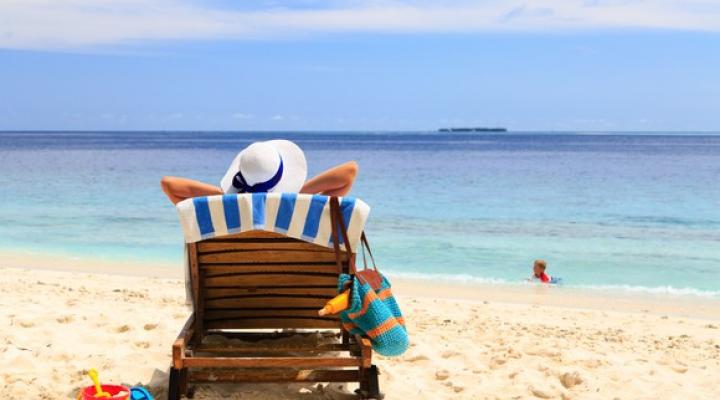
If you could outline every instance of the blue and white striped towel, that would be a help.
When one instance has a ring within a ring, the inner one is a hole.
[[[186,243],[190,243],[240,232],[255,230],[261,230],[280,233],[290,237],[332,248],[330,205],[329,196],[291,193],[251,193],[249,194],[228,194],[187,199],[177,204],[177,208],[183,229]],[[363,201],[349,197],[342,197],[340,201],[340,209],[347,228],[351,248],[354,252],[359,243],[370,209]]]

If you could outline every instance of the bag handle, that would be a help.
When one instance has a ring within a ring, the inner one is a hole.
[[[339,236],[342,235],[344,242],[348,260],[348,273],[355,274],[356,272],[355,260],[351,249],[345,224],[340,208],[338,197],[332,196],[330,199],[330,208],[332,229],[331,229],[336,260],[336,264],[338,268],[338,272],[342,274],[343,270],[341,252],[339,242]]]
[[[365,249],[367,249],[367,252],[370,256],[371,261],[372,265],[374,271],[378,272],[376,264],[368,241],[364,232],[364,230],[361,235],[361,246],[363,255],[363,259],[364,269],[368,269],[366,260],[365,255]]]

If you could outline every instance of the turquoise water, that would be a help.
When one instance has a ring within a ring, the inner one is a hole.
[[[129,132],[72,133],[68,132],[4,132],[0,136],[0,247],[134,262],[157,261],[181,264],[182,238],[175,211],[158,187],[162,175],[176,175],[217,183],[237,151],[254,140],[289,138],[305,149],[311,174],[348,159],[358,160],[361,169],[353,194],[372,205],[371,218],[367,230],[382,269],[395,274],[463,280],[518,282],[528,276],[533,258],[547,259],[550,274],[562,277],[567,286],[720,295],[720,135],[696,134],[510,133],[506,134],[346,133]]]

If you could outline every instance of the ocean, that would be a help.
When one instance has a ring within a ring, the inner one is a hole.
[[[311,175],[348,160],[357,160],[361,169],[351,195],[364,199],[372,208],[367,232],[381,269],[391,275],[466,282],[520,283],[529,276],[534,258],[546,259],[550,275],[561,277],[567,287],[701,295],[720,298],[720,134],[683,133],[521,132],[497,133],[373,132],[0,132],[0,250],[21,250],[61,256],[141,263],[150,261],[182,266],[182,235],[174,208],[161,191],[158,183],[163,175],[183,176],[217,184],[236,153],[252,141],[282,138],[293,140],[305,150]]]

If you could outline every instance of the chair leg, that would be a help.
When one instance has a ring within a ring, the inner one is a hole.
[[[189,386],[188,375],[188,368],[184,368],[180,370],[180,392],[181,396],[184,395],[189,399],[192,399],[194,395],[194,387]]]
[[[380,400],[384,397],[380,391],[379,384],[379,377],[378,379],[379,372],[377,366],[371,364],[371,367],[362,371],[362,377],[358,391],[359,398],[364,400],[371,399]]]
[[[168,400],[180,400],[181,396],[181,370],[176,369],[171,366],[169,375],[168,386]]]
[[[381,400],[383,396],[380,391],[379,382],[379,371],[376,365],[372,365],[369,371],[368,378],[368,386],[369,398],[374,399]]]

